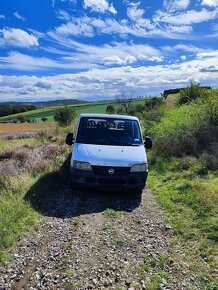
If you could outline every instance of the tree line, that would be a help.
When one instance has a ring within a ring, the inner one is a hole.
[[[0,117],[6,116],[14,114],[21,113],[33,110],[36,110],[37,108],[37,107],[33,105],[24,104],[20,104],[18,105],[1,105],[0,108]]]

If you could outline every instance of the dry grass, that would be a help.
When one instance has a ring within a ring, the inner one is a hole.
[[[179,95],[180,94],[171,94],[167,96],[166,101],[166,105],[169,107],[173,107],[176,103],[178,99]]]
[[[0,122],[0,133],[18,132],[29,132],[42,130],[53,129],[55,128],[55,124],[53,123],[37,123],[35,124],[31,123],[13,124],[12,123],[2,124]]]
[[[29,156],[28,151],[23,148],[21,148],[17,150],[10,150],[0,153],[0,160],[11,159],[15,159],[16,161],[25,162],[25,161]]]

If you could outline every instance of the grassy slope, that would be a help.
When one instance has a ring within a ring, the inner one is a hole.
[[[63,143],[67,131],[58,132],[57,129],[54,131],[46,132],[44,136],[40,136],[32,138],[8,140],[1,140],[0,151],[0,160],[2,160],[3,172],[0,176],[0,244],[0,262],[7,262],[7,252],[14,242],[22,238],[23,234],[28,231],[32,231],[38,228],[39,223],[43,222],[42,215],[32,207],[30,203],[25,201],[25,197],[27,193],[43,176],[47,176],[52,172],[58,171],[70,152],[70,148],[67,148]],[[47,147],[49,143],[50,148],[43,159],[33,165],[31,156],[32,152],[38,149],[40,153],[45,144]],[[9,165],[4,166],[4,162],[8,162],[9,158],[15,165],[11,170]],[[57,177],[51,182],[53,183],[61,177]],[[49,192],[52,189],[47,189],[50,195],[52,196],[53,192]]]
[[[218,172],[215,170],[209,170],[205,164],[204,156],[209,156],[207,151],[200,158],[196,158],[182,154],[184,156],[179,158],[161,157],[161,153],[164,149],[157,150],[157,146],[165,148],[162,138],[162,143],[156,139],[155,150],[149,152],[149,170],[148,186],[152,189],[156,196],[159,204],[164,210],[165,215],[172,227],[176,238],[177,243],[178,239],[184,253],[184,262],[188,264],[197,277],[202,283],[202,289],[213,290],[218,289],[218,280],[214,271],[218,268],[217,259],[218,223]],[[178,108],[174,110],[173,105],[178,96],[170,94],[166,101],[167,105],[171,107],[172,113],[174,112],[173,118],[168,121],[173,123],[164,127],[164,122],[160,123],[158,131],[160,138],[160,130],[168,136],[169,147],[174,146],[172,136],[178,137],[180,131],[184,133],[185,127],[178,126],[178,124],[187,124],[187,114],[183,114],[178,115]],[[215,155],[211,155],[211,159],[215,160]],[[180,120],[177,125],[176,118]],[[194,138],[190,134],[189,139]],[[190,123],[190,128],[194,125]],[[155,141],[155,131],[154,133],[154,143]]]
[[[201,289],[212,290],[218,289],[218,280],[214,271],[218,266],[216,258],[217,252],[218,230],[218,223],[217,219],[218,209],[218,200],[217,196],[218,188],[218,174],[215,172],[210,172],[204,176],[199,160],[190,158],[190,160],[182,158],[168,160],[160,159],[150,166],[150,170],[148,184],[157,197],[158,204],[163,208],[165,217],[171,225],[176,238],[174,243],[179,243],[183,253],[185,263],[189,265],[191,271],[195,274],[197,279],[201,281],[202,285]],[[150,161],[153,161],[151,156]]]
[[[102,102],[96,102],[88,103],[77,105],[70,105],[76,109],[77,118],[81,113],[105,113],[106,109],[106,108],[109,104],[114,106],[116,109],[119,105],[114,101],[104,101]],[[22,114],[23,115],[27,118],[31,120],[34,119],[38,124],[38,122],[42,122],[41,118],[44,117],[48,118],[48,122],[52,122],[54,121],[53,117],[55,112],[59,107],[50,107],[50,108],[35,110],[23,113]],[[21,114],[16,114],[12,115],[3,117],[0,117],[0,122],[4,122],[16,120],[16,117]],[[144,99],[134,100],[134,104],[142,104],[144,103]]]

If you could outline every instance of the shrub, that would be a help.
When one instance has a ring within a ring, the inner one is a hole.
[[[106,113],[109,114],[114,114],[115,110],[114,106],[112,105],[108,105],[106,109]]]
[[[24,123],[26,121],[26,117],[23,115],[18,115],[17,118],[18,121],[20,121],[20,123]]]
[[[44,117],[43,117],[40,119],[44,122],[48,120],[48,118]]]
[[[185,154],[199,156],[211,144],[218,141],[217,139],[218,133],[218,122],[217,118],[218,112],[218,99],[214,97],[212,102],[210,96],[209,98],[185,105],[169,109],[161,119],[159,123],[154,123],[150,129],[150,133],[155,136],[155,148],[158,153],[170,156],[182,156]],[[211,109],[209,115],[208,109],[213,103],[213,109]]]
[[[180,94],[179,98],[177,102],[177,104],[181,105],[197,99],[201,97],[202,96],[207,93],[207,91],[206,89],[201,87],[199,83],[193,82],[191,82],[189,86],[186,88],[180,90]]]
[[[75,111],[72,107],[68,106],[66,106],[56,111],[54,115],[54,119],[58,124],[58,125],[62,127],[66,127],[70,125],[71,124],[73,120],[75,115]]]

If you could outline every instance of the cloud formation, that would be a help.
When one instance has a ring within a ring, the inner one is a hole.
[[[90,8],[92,11],[104,13],[108,11],[109,12],[113,14],[116,14],[117,12],[114,7],[113,4],[109,4],[107,0],[84,0],[84,7],[86,8]]]
[[[202,3],[202,5],[204,5],[212,7],[218,7],[218,0],[203,0]]]
[[[189,25],[197,23],[205,22],[217,18],[218,14],[218,9],[212,10],[202,9],[201,11],[191,10],[188,11],[175,14],[171,14],[166,12],[160,11],[159,10],[154,18],[156,22],[162,22],[177,25]]]
[[[164,8],[169,12],[177,10],[182,10],[187,9],[190,3],[190,0],[164,0]]]
[[[135,4],[133,4],[135,3],[131,4],[131,6],[127,8],[127,15],[132,21],[136,21],[137,19],[142,18],[143,15],[145,11],[144,9],[139,9],[138,7],[140,3],[140,2]]]
[[[134,90],[140,94],[149,94],[150,91],[155,91],[159,93],[165,88],[169,88],[184,86],[188,84],[190,80],[195,80],[205,84],[216,85],[218,77],[218,50],[205,53],[198,53],[196,60],[186,61],[183,55],[182,62],[168,65],[145,66],[141,66],[134,68],[130,66],[104,69],[94,69],[76,74],[61,74],[54,76],[43,77],[29,76],[0,76],[0,92],[6,100],[9,95],[13,99],[19,100],[19,94],[22,99],[25,94],[27,98],[40,99],[44,97],[53,99],[60,98],[110,98],[115,97],[123,86]]]
[[[26,18],[22,16],[16,11],[14,14],[14,15],[16,18],[21,20],[24,21],[26,20]]]
[[[0,46],[15,46],[19,47],[28,48],[33,46],[37,46],[39,45],[38,40],[35,36],[28,33],[27,32],[20,29],[11,28],[8,28],[0,30],[0,34],[3,36],[0,39]]]

